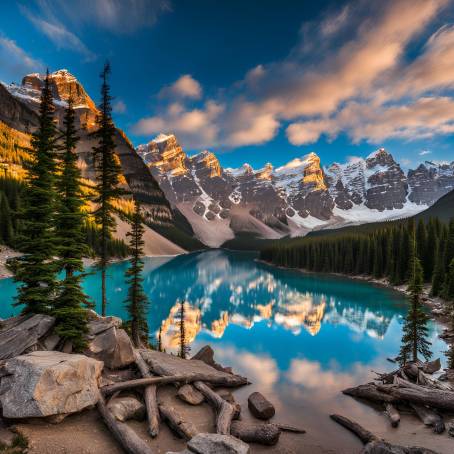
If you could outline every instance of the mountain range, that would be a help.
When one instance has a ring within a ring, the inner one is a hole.
[[[438,164],[426,161],[413,170],[405,171],[389,152],[381,148],[364,159],[358,159],[345,164],[334,163],[327,167],[322,165],[318,156],[312,152],[275,169],[271,163],[260,169],[253,169],[248,163],[237,169],[223,168],[215,154],[209,151],[188,155],[173,134],[161,134],[147,143],[134,148],[124,132],[117,128],[115,137],[116,151],[123,172],[122,185],[142,203],[147,223],[156,241],[166,245],[160,252],[170,254],[206,246],[217,247],[232,239],[247,236],[266,239],[275,239],[285,236],[303,235],[313,230],[406,217],[421,212],[454,188],[454,163]],[[23,172],[21,160],[30,141],[30,134],[37,128],[39,102],[44,75],[30,74],[24,77],[20,85],[0,83],[0,149],[0,166],[14,173]],[[96,126],[97,107],[80,82],[65,69],[49,74],[55,105],[57,126],[62,127],[64,109],[70,93],[75,102],[80,140],[77,147],[82,174],[87,184],[93,184],[95,175],[92,154],[94,142],[91,134]]]
[[[239,235],[248,234],[260,238],[273,239],[288,235],[292,236],[303,235],[312,230],[339,227],[345,225],[408,217],[426,209],[445,194],[454,189],[454,161],[449,164],[438,164],[426,161],[413,170],[404,171],[389,152],[381,147],[364,159],[357,159],[345,164],[334,163],[324,168],[315,152],[293,160],[283,166],[275,168],[269,163],[256,171],[248,163],[237,169],[223,168],[215,154],[207,150],[192,156],[187,155],[174,135],[161,134],[149,142],[135,149],[149,167],[171,204],[187,218],[198,238],[207,245],[217,247]]]

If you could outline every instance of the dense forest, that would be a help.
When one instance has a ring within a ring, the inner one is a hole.
[[[319,272],[328,272],[352,275],[365,275],[377,278],[387,278],[391,284],[398,285],[409,283],[409,262],[411,257],[412,241],[415,240],[416,253],[422,265],[424,282],[432,284],[432,295],[442,297],[448,300],[454,300],[454,218],[448,224],[442,222],[435,217],[426,222],[422,220],[416,222],[412,220],[386,223],[375,230],[327,236],[287,239],[276,241],[261,251],[260,255],[261,259],[279,266],[290,267]]]

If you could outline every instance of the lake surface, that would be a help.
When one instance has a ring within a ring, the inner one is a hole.
[[[169,352],[178,349],[178,328],[177,299],[185,298],[188,302],[186,328],[193,352],[205,344],[212,344],[219,362],[248,377],[254,384],[239,391],[241,399],[257,388],[275,403],[279,421],[302,425],[309,431],[304,441],[314,443],[312,452],[318,452],[316,446],[322,447],[324,452],[346,452],[359,445],[350,435],[330,421],[326,415],[336,412],[351,416],[390,439],[388,424],[380,412],[341,394],[340,390],[372,379],[372,370],[384,371],[394,367],[385,359],[398,353],[403,318],[407,309],[406,299],[398,293],[360,281],[280,269],[256,262],[253,254],[215,250],[169,258],[145,258],[144,287],[150,299],[148,319],[153,343],[162,324],[163,344]],[[126,318],[124,303],[127,291],[123,276],[128,263],[122,262],[111,265],[108,275],[108,314]],[[15,292],[15,286],[11,279],[0,280],[0,317],[5,318],[19,311],[11,305]],[[98,274],[91,274],[84,281],[85,292],[96,302],[99,311],[100,285]],[[442,356],[446,346],[438,337],[441,327],[431,322],[430,333],[435,357]],[[337,437],[327,437],[327,431]]]

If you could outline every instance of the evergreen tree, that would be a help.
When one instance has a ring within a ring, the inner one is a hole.
[[[185,324],[185,304],[186,304],[184,299],[183,298],[180,302],[180,311],[179,315],[180,321],[179,320],[180,330],[180,350],[179,355],[182,359],[186,359],[189,352],[190,352],[190,348],[188,344],[187,344]]]
[[[431,357],[430,347],[431,343],[427,340],[428,332],[427,323],[429,318],[423,309],[421,301],[424,280],[423,275],[423,269],[420,261],[417,255],[416,244],[416,236],[414,230],[413,226],[413,241],[411,241],[409,271],[409,284],[408,288],[410,295],[410,306],[404,323],[402,341],[399,357],[400,364],[405,364],[409,358],[415,363],[418,359],[418,352],[427,360]]]
[[[436,244],[435,251],[435,264],[433,273],[432,278],[432,285],[431,294],[434,296],[439,296],[443,290],[443,286],[445,278],[445,271],[444,264],[445,260],[444,249],[442,240],[438,240]]]
[[[97,129],[93,136],[98,140],[98,145],[93,148],[97,182],[97,195],[94,201],[97,207],[95,211],[95,217],[96,221],[100,226],[100,238],[101,244],[98,265],[101,271],[102,291],[102,315],[105,316],[107,303],[106,298],[106,271],[109,259],[108,243],[115,225],[115,220],[113,215],[114,209],[112,203],[113,199],[119,196],[122,192],[119,186],[121,168],[117,157],[115,154],[115,137],[116,131],[111,114],[112,111],[111,104],[110,88],[108,82],[108,77],[110,73],[110,64],[106,63],[101,74],[102,83],[101,92],[101,104],[98,106],[99,114],[96,121],[97,125]]]
[[[454,259],[452,259],[449,265],[448,270],[446,277],[445,286],[443,290],[443,296],[446,300],[454,302]],[[454,306],[453,309],[452,317],[454,317]]]
[[[3,243],[7,245],[12,245],[14,234],[12,215],[8,199],[4,193],[0,191],[0,243]]]
[[[81,284],[83,268],[82,257],[87,254],[87,247],[84,241],[84,223],[85,215],[83,211],[84,200],[80,185],[80,171],[77,165],[78,158],[75,150],[78,140],[75,124],[75,113],[72,99],[69,99],[64,119],[63,150],[60,173],[57,182],[58,199],[56,221],[56,235],[58,239],[59,269],[65,274],[59,285],[59,291],[52,312],[56,319],[56,333],[61,337],[72,342],[74,350],[82,351],[86,345],[85,336],[88,331],[87,322],[87,308],[90,304],[82,289]]]
[[[142,285],[143,279],[141,275],[143,268],[143,247],[144,243],[143,238],[144,228],[142,224],[142,217],[140,211],[140,204],[136,202],[131,224],[131,231],[126,234],[130,239],[130,249],[131,253],[130,266],[126,272],[126,280],[129,285],[128,294],[126,305],[129,316],[129,326],[133,343],[136,347],[140,346],[142,342],[148,342],[148,327],[146,315],[147,312],[148,300]]]
[[[161,352],[163,351],[162,346],[162,324],[159,329],[158,338],[158,343],[157,348],[158,346],[158,351]]]
[[[25,208],[23,212],[23,229],[26,234],[21,240],[20,249],[24,254],[16,262],[14,269],[14,275],[15,281],[20,283],[16,305],[23,305],[23,313],[49,313],[55,295],[56,285],[56,247],[54,223],[55,201],[56,147],[56,127],[54,121],[54,107],[49,82],[49,75],[47,74],[41,94],[38,130],[33,134],[31,151],[33,159],[29,166],[27,179],[28,187],[26,193]]]

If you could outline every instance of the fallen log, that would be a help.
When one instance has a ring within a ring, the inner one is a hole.
[[[144,387],[151,385],[159,385],[173,383],[192,383],[198,381],[208,382],[217,386],[234,386],[232,381],[228,380],[227,384],[223,376],[216,376],[201,374],[188,374],[186,375],[176,375],[156,377],[150,377],[125,381],[101,387],[101,392],[106,396],[111,394],[117,391],[121,391],[129,389]],[[246,378],[232,375],[229,377],[236,377],[235,386],[240,386],[248,383]]]
[[[201,381],[195,381],[194,385],[205,397],[210,404],[215,408],[216,414],[216,433],[224,435],[229,435],[232,421],[236,413],[236,410],[234,406],[225,400],[205,384]]]
[[[159,435],[159,412],[157,400],[157,385],[147,385],[144,390],[144,399],[146,407],[147,414],[148,428],[149,435],[153,438]],[[141,374],[145,378],[151,378],[152,376],[147,365],[137,350],[134,351],[135,361],[137,366]]]
[[[379,391],[374,383],[367,383],[369,384],[360,385],[356,387],[344,389],[341,393],[354,397],[361,398],[372,401],[377,402],[381,402],[392,403],[396,401],[393,397],[386,393]]]
[[[388,394],[397,400],[409,401],[409,402],[436,408],[450,412],[454,411],[454,392],[450,391],[444,391],[436,389],[423,387],[418,385],[412,384],[412,387],[404,387],[400,385],[377,385],[377,389],[382,392]]]
[[[197,434],[198,432],[193,424],[184,420],[180,414],[176,411],[174,407],[160,403],[158,406],[162,419],[166,421],[170,428],[179,436],[187,441]]]
[[[330,418],[339,424],[353,433],[365,444],[375,441],[379,441],[378,437],[357,423],[343,416],[335,414],[331,414]]]
[[[153,454],[152,449],[125,423],[116,420],[115,418],[107,408],[103,397],[100,396],[97,406],[99,412],[107,427],[128,454]]]
[[[410,403],[410,405],[413,409],[422,422],[427,426],[433,427],[433,432],[439,434],[443,433],[445,430],[445,426],[443,418],[440,415],[429,408],[423,405],[413,404],[415,403]]]
[[[307,433],[305,429],[295,427],[290,425],[278,423],[272,423],[275,425],[282,431],[284,431],[301,434]]]
[[[270,446],[274,445],[278,442],[281,432],[278,426],[274,424],[262,423],[252,423],[241,421],[233,421],[231,427],[231,435],[247,443],[256,443]]]
[[[392,427],[398,427],[398,426],[400,422],[400,414],[396,408],[395,406],[390,403],[385,404],[385,413],[388,417],[390,421]]]

